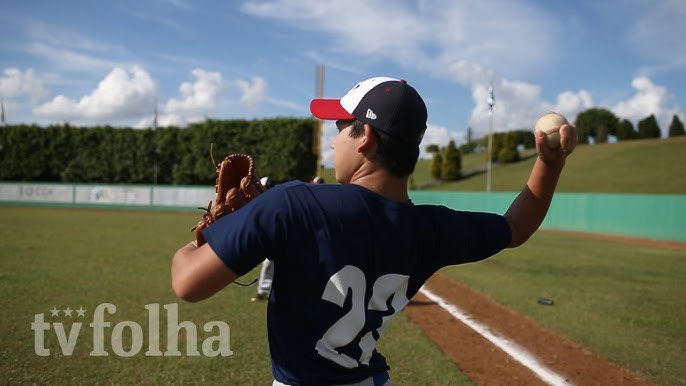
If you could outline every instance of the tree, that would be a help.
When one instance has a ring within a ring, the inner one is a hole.
[[[604,126],[602,126],[598,128],[595,138],[595,143],[607,143],[608,141],[609,136],[607,128]]]
[[[490,157],[491,162],[497,162],[500,151],[504,145],[505,139],[505,133],[492,133],[492,147]],[[488,150],[488,135],[484,139],[484,147]],[[488,161],[489,156],[487,151],[486,156],[486,160]]]
[[[469,143],[465,143],[459,146],[460,153],[463,154],[470,154],[474,152],[474,149],[480,144],[477,142],[473,141]]]
[[[661,131],[654,115],[652,113],[650,116],[638,122],[638,128],[639,138],[661,138]]]
[[[668,136],[669,137],[681,136],[686,135],[686,132],[684,128],[684,125],[676,114],[675,114],[669,127],[669,131]]]
[[[517,145],[521,144],[527,149],[535,148],[535,136],[534,131],[530,130],[518,130],[514,132],[517,136]]]
[[[78,133],[78,129],[65,123],[64,125],[52,125],[45,128],[45,137],[48,141],[45,148],[43,149],[46,157],[45,160],[47,172],[42,179],[44,181],[63,182],[61,174],[71,160],[77,157],[79,152],[79,148],[75,146],[75,139]]]
[[[595,142],[599,142],[597,137],[599,131],[604,131],[601,134],[600,140],[606,140],[607,136],[611,135],[615,135],[619,124],[619,119],[609,110],[602,108],[592,108],[586,110],[578,115],[575,122],[578,132],[578,143],[588,143],[589,137],[594,139]]]
[[[436,144],[431,144],[426,146],[425,151],[432,154],[432,160],[429,169],[430,176],[435,179],[441,179],[441,174],[442,160],[441,151],[440,147]]]
[[[444,151],[443,160],[441,170],[441,179],[447,181],[451,181],[458,180],[461,175],[461,157],[460,153],[455,144],[454,140],[451,140],[448,145]]]
[[[432,178],[441,180],[442,168],[443,158],[440,151],[436,151],[433,155],[432,161],[430,165],[430,174]]]
[[[469,154],[473,152],[475,148],[479,145],[478,141],[474,141],[474,135],[473,131],[471,127],[467,127],[466,134],[466,143],[464,143],[458,148],[461,154]]]
[[[623,119],[619,124],[617,130],[617,134],[616,136],[618,141],[637,139],[637,133],[634,128],[632,123],[628,119]]]
[[[0,180],[21,181],[34,181],[38,180],[46,166],[46,162],[43,154],[45,146],[45,142],[47,138],[43,129],[35,125],[28,126],[23,124],[16,126],[4,126],[0,131],[0,142],[2,145],[2,151],[0,151]]]
[[[431,145],[427,145],[425,149],[427,153],[435,154],[441,151],[438,145],[436,144],[429,144]]]
[[[505,137],[504,143],[499,152],[498,153],[498,162],[509,163],[516,162],[520,160],[519,152],[517,150],[518,141],[519,133],[515,132],[508,132]]]

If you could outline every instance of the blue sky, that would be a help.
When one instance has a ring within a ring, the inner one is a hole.
[[[0,91],[7,123],[36,123],[42,125],[64,122],[81,125],[109,124],[115,126],[151,127],[156,105],[159,125],[182,125],[207,118],[225,119],[288,116],[309,117],[308,105],[316,92],[316,66],[325,65],[324,97],[340,97],[357,82],[376,75],[404,78],[422,94],[429,109],[429,128],[422,144],[446,145],[451,138],[462,144],[470,127],[477,137],[489,133],[487,95],[491,83],[495,92],[494,131],[531,128],[540,114],[554,109],[573,120],[579,112],[591,107],[603,107],[635,123],[653,113],[665,134],[674,114],[686,119],[686,4],[681,0],[581,0],[577,1],[473,0],[460,1],[330,0],[202,1],[178,0],[63,1],[3,0],[0,9]],[[325,123],[323,143],[327,145],[336,132],[332,122]],[[324,147],[324,164],[330,164],[331,152]]]

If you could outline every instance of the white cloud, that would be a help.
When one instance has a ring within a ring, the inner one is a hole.
[[[481,1],[477,0],[458,2],[449,0],[437,1],[402,2],[394,0],[381,0],[373,2],[354,0],[344,2],[316,0],[275,0],[271,1],[248,1],[242,6],[245,12],[261,18],[278,20],[298,29],[317,31],[332,38],[334,42],[326,47],[331,52],[362,57],[366,60],[388,60],[413,68],[444,75],[451,64],[461,60],[481,63],[502,73],[517,74],[534,70],[543,66],[555,57],[554,37],[561,30],[554,18],[525,3],[505,1]],[[329,15],[336,15],[338,21],[333,23]]]
[[[72,71],[77,71],[100,72],[109,70],[118,67],[126,66],[126,64],[110,60],[104,59],[84,53],[64,48],[52,46],[40,43],[32,43],[26,47],[26,51],[36,56],[44,58],[51,62],[54,66]]]
[[[183,10],[187,10],[192,9],[191,5],[186,1],[182,0],[167,0],[164,2],[166,2],[175,7]]]
[[[134,65],[130,70],[116,68],[109,73],[90,94],[77,98],[61,95],[56,96],[52,100],[33,109],[34,114],[53,121],[66,121],[76,124],[96,124],[131,125],[135,127],[151,127],[154,115],[155,106],[158,96],[158,86],[147,71]],[[197,68],[191,71],[192,80],[182,83],[179,87],[180,96],[169,99],[158,108],[157,126],[184,126],[189,123],[203,120],[217,113],[219,96],[224,87],[223,75],[218,72],[212,72]],[[244,81],[237,82],[242,92],[241,103],[248,108],[254,109],[264,101],[267,88],[267,82],[262,77],[253,77],[252,82]],[[6,71],[6,76],[2,78],[2,89],[15,90],[22,79],[35,79],[34,73],[29,70],[22,78],[17,70]],[[31,82],[23,82],[25,88]]]
[[[578,92],[566,91],[558,95],[556,105],[551,110],[558,112],[566,116],[569,120],[573,121],[578,114],[579,113],[594,106],[594,103],[591,94],[585,90],[581,90]]]
[[[532,128],[533,124],[540,115],[551,110],[561,113],[573,122],[579,113],[596,106],[591,93],[586,90],[572,91],[562,91],[553,103],[542,99],[540,86],[524,82],[510,81],[506,79],[494,81],[495,103],[493,119],[493,131],[497,132]],[[636,125],[639,121],[653,114],[665,134],[673,116],[678,113],[678,108],[668,106],[671,96],[666,87],[657,85],[644,76],[632,79],[632,86],[637,92],[628,99],[617,103],[611,110],[621,119],[628,119]],[[461,82],[471,82],[472,96],[475,106],[471,112],[470,124],[478,137],[488,134],[490,124],[488,112],[489,107],[486,101],[488,96],[488,84],[482,83],[484,71],[478,69],[478,66],[471,65],[473,77],[466,79],[462,79]]]
[[[343,53],[366,58],[363,60],[384,60],[390,57],[399,62],[415,61],[422,57],[421,43],[427,35],[425,24],[418,22],[417,17],[402,3],[386,0],[373,2],[361,1],[348,1],[344,2],[313,0],[277,0],[275,1],[248,1],[243,6],[243,10],[252,15],[266,19],[275,19],[298,29],[313,31],[332,39],[326,50],[327,57],[334,53]],[[336,21],[332,21],[331,15],[336,15]],[[336,63],[332,63],[333,69]]]
[[[539,115],[549,110],[559,111],[572,120],[581,111],[594,106],[594,95],[609,100],[607,90],[586,91],[603,85],[592,82],[592,74],[584,71],[578,90],[550,90],[546,83],[533,83],[532,79],[563,79],[568,85],[578,81],[565,58],[567,53],[575,52],[574,63],[585,62],[584,54],[571,44],[583,36],[595,21],[580,22],[572,26],[568,20],[583,16],[570,8],[570,15],[553,14],[561,7],[527,2],[465,0],[458,2],[451,0],[351,0],[344,2],[329,0],[247,0],[241,3],[243,11],[267,22],[259,25],[266,32],[276,24],[303,31],[314,31],[303,44],[294,46],[307,61],[324,64],[333,71],[332,84],[355,73],[360,75],[386,68],[390,68],[416,78],[429,77],[428,85],[447,79],[458,85],[460,96],[469,93],[455,122],[430,125],[425,138],[445,145],[451,139],[464,142],[464,133],[447,129],[471,127],[476,135],[485,135],[489,128],[487,97],[489,84],[494,83],[496,101],[493,122],[495,131],[530,128]],[[26,38],[16,50],[33,55],[33,70],[6,69],[0,76],[0,91],[4,96],[6,109],[19,109],[16,98],[31,98],[34,105],[46,96],[45,84],[53,88],[67,86],[80,91],[64,91],[33,111],[51,120],[78,120],[97,123],[111,123],[127,119],[148,127],[152,121],[152,108],[159,95],[150,75],[136,77],[126,61],[142,62],[151,53],[163,80],[172,89],[182,81],[178,95],[172,91],[159,101],[158,125],[182,125],[221,113],[231,116],[268,114],[268,107],[277,106],[302,113],[307,111],[304,100],[288,94],[294,101],[272,97],[275,75],[254,76],[235,69],[244,65],[217,58],[179,54],[174,58],[165,47],[159,46],[150,52],[139,51],[138,45],[77,28],[43,23],[28,18],[17,24],[16,29],[25,31]],[[654,113],[664,131],[679,106],[670,105],[671,96],[666,86],[679,93],[678,82],[671,83],[657,74],[682,71],[686,63],[686,23],[678,22],[686,17],[686,9],[680,0],[664,0],[648,4],[630,0],[628,6],[613,10],[616,4],[595,5],[597,20],[623,20],[621,32],[610,37],[615,44],[642,59],[637,65],[631,58],[621,62],[642,76],[633,81],[634,92],[625,100],[605,102],[621,117],[636,121]],[[194,69],[189,80],[173,78],[176,73],[164,64],[181,64],[183,73],[209,60],[225,65],[226,73],[241,74],[225,81],[236,90],[232,98],[220,98],[226,84],[221,73]],[[438,88],[427,91],[428,103],[433,97],[437,109],[448,104]],[[193,4],[185,0],[164,0],[166,7],[187,10]],[[193,29],[181,19],[174,19],[183,28]],[[92,85],[108,74],[94,91]],[[624,89],[610,95],[627,94]],[[45,71],[54,71],[52,80]]]
[[[471,89],[474,104],[468,125],[473,129],[475,137],[482,137],[488,134],[491,124],[487,100],[489,96],[489,88],[493,84],[495,101],[493,113],[493,132],[532,129],[535,121],[541,114],[552,110],[560,113],[573,121],[578,113],[593,106],[593,100],[591,95],[587,90],[573,91],[564,91],[557,96],[555,103],[545,101],[542,97],[542,88],[538,85],[520,81],[514,81],[506,79],[494,79],[493,71],[486,69],[479,65],[462,60],[455,63],[449,69],[457,82]]]
[[[241,92],[240,103],[247,109],[249,113],[253,113],[257,108],[265,99],[267,93],[268,87],[267,83],[263,77],[255,76],[250,81],[242,80],[243,79],[236,80],[236,83]]]
[[[42,79],[37,75],[33,69],[28,69],[22,72],[19,68],[5,68],[0,79],[0,95],[6,98],[18,98],[27,97],[34,102],[46,96],[47,92]]]
[[[474,104],[468,124],[477,136],[487,135],[491,123],[486,99],[491,81],[495,87],[496,101],[493,119],[493,131],[531,129],[537,117],[550,110],[560,112],[573,121],[580,112],[595,106],[592,93],[587,90],[545,90],[545,94],[554,97],[545,97],[541,85],[519,79],[535,79],[540,71],[549,72],[557,66],[564,69],[564,65],[555,61],[565,57],[563,50],[573,41],[565,32],[583,28],[584,24],[574,23],[576,15],[566,20],[558,14],[551,13],[557,7],[542,7],[526,2],[468,0],[459,2],[447,0],[416,1],[379,0],[372,3],[362,0],[351,0],[344,3],[328,0],[255,0],[244,2],[243,11],[257,17],[279,21],[294,28],[314,31],[332,42],[320,49],[325,53],[307,52],[307,56],[324,61],[327,56],[339,57],[338,53],[364,61],[389,62],[441,78],[449,78],[470,90]],[[686,23],[681,22],[686,16],[686,8],[681,0],[664,0],[651,5],[633,2],[625,9],[618,10],[600,6],[594,8],[626,19],[629,44],[637,54],[649,59],[642,73],[682,69],[686,64]],[[617,103],[616,114],[637,120],[655,113],[663,130],[677,109],[664,107],[670,95],[666,89],[645,81],[633,81],[633,86],[639,92],[628,100]],[[449,131],[436,130],[435,138],[445,137],[445,144],[451,136]],[[333,14],[342,22],[332,22],[329,16]],[[355,20],[352,28],[348,20]]]
[[[101,40],[95,40],[91,37],[78,32],[73,28],[66,28],[58,24],[44,22],[31,18],[20,20],[28,37],[34,42],[40,42],[45,45],[55,47],[62,47],[74,50],[115,53],[125,53],[126,49],[120,45],[113,45]]]
[[[178,127],[183,126],[189,121],[183,117],[178,114],[172,113],[167,113],[159,116],[158,115],[157,124],[158,127],[176,126]],[[148,127],[152,127],[153,118],[145,118],[139,122],[138,127],[144,128]]]
[[[459,60],[449,66],[448,70],[452,77],[460,84],[466,86],[473,86],[479,84],[487,84],[492,81],[494,77],[493,72],[488,70],[477,64],[464,60]]]
[[[666,133],[671,122],[673,115],[677,113],[677,109],[666,106],[671,96],[665,87],[654,84],[651,80],[646,77],[637,77],[632,80],[632,87],[637,91],[630,99],[617,103],[612,109],[615,114],[621,118],[627,119],[631,121],[636,125],[639,121],[653,114],[663,132]]]
[[[76,100],[63,95],[59,95],[49,102],[37,107],[33,110],[35,114],[58,121],[71,121],[75,123],[109,123],[113,120],[136,118],[144,114],[148,114],[152,111],[157,93],[157,85],[146,71],[135,66],[129,70],[118,68],[113,69],[98,85],[91,93]]]
[[[283,107],[288,109],[296,111],[300,113],[303,111],[307,111],[308,108],[301,105],[291,100],[287,100],[269,97],[264,101],[272,105]]]
[[[550,105],[542,101],[540,86],[524,82],[501,79],[496,79],[491,83],[483,82],[483,71],[476,71],[474,77],[469,80],[474,104],[468,125],[473,129],[475,137],[482,137],[488,134],[491,128],[491,120],[488,101],[490,84],[493,84],[495,102],[493,107],[492,126],[492,132],[499,132],[529,128],[541,113],[551,109]],[[471,65],[475,68],[479,66]]]
[[[123,45],[111,44],[105,41],[96,40],[71,28],[66,28],[56,24],[50,24],[34,19],[23,19],[21,23],[29,40],[20,49],[39,58],[45,59],[54,69],[65,69],[71,71],[84,71],[92,73],[101,73],[117,67],[129,67],[134,65],[102,57],[105,55],[110,57],[126,55],[128,51]]]
[[[501,1],[481,1],[477,0],[458,2],[447,0],[438,3],[422,2],[427,13],[420,19],[421,23],[427,26],[425,40],[422,44],[427,61],[435,63],[439,66],[433,68],[436,73],[444,73],[441,69],[461,60],[477,63],[509,76],[519,76],[543,67],[552,61],[558,48],[555,44],[555,38],[560,32],[559,24],[555,22],[556,18],[546,14],[542,11],[523,2]]]
[[[633,79],[632,87],[638,91],[632,98],[626,101],[620,102],[612,109],[619,115],[628,119],[640,119],[650,114],[658,113],[668,96],[666,88],[658,86],[652,83],[651,80],[645,77],[638,77]]]
[[[190,122],[195,122],[204,120],[207,116],[216,113],[218,96],[224,87],[224,82],[222,74],[218,72],[210,72],[197,68],[192,71],[193,81],[183,82],[179,88],[181,95],[179,99],[173,98],[169,99],[165,105],[158,121],[160,126],[173,125],[183,125]]]
[[[455,140],[456,145],[466,142],[466,135],[462,133],[456,133],[447,129],[446,127],[428,124],[427,129],[420,145],[420,154],[419,158],[431,158],[431,154],[426,152],[426,146],[434,144],[444,148],[451,140]]]
[[[639,4],[640,10],[637,19],[629,25],[629,38],[631,46],[642,55],[653,63],[644,67],[643,71],[648,74],[663,70],[679,70],[683,71],[686,66],[686,24],[686,8],[682,0],[668,0]]]

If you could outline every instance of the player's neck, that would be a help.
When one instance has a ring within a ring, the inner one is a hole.
[[[376,171],[376,172],[359,176],[354,176],[351,180],[350,184],[356,184],[364,187],[388,199],[399,202],[409,202],[409,197],[407,187],[408,177],[399,178],[391,175],[384,171]]]

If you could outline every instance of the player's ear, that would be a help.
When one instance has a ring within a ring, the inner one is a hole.
[[[361,137],[361,141],[358,147],[358,152],[363,152],[368,151],[372,149],[376,146],[376,137],[373,129],[371,125],[364,123],[364,132]]]

